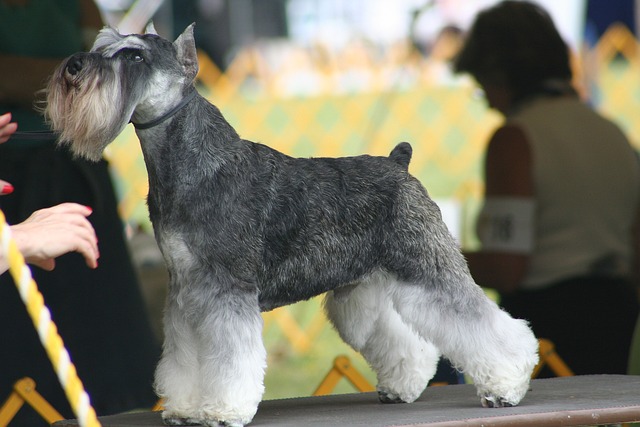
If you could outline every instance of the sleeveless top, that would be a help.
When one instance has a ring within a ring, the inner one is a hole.
[[[507,118],[507,123],[522,129],[528,141],[532,155],[532,168],[536,207],[534,217],[534,247],[530,256],[529,268],[522,285],[522,289],[541,289],[561,280],[576,277],[625,277],[630,274],[632,262],[632,230],[640,197],[640,163],[627,138],[617,126],[594,111],[576,97],[550,97],[542,96],[527,103]]]

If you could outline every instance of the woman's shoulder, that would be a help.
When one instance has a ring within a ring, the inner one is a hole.
[[[501,194],[528,196],[532,194],[531,170],[532,166],[532,155],[528,139],[523,129],[515,124],[506,124],[496,130],[489,142],[487,149],[485,163],[486,182],[487,190],[494,195]]]

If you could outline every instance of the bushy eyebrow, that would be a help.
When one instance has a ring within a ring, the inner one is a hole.
[[[101,30],[98,35],[90,52],[98,52],[107,57],[112,57],[119,51],[126,48],[143,49],[147,47],[144,41],[139,37],[135,35],[123,36],[119,34],[113,28],[106,28]]]

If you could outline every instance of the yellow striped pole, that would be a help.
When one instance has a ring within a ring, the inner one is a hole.
[[[9,266],[9,271],[38,333],[41,342],[45,349],[63,388],[72,409],[77,417],[80,427],[101,427],[95,412],[90,403],[89,397],[85,390],[60,336],[57,331],[57,327],[51,319],[50,311],[44,304],[44,299],[32,277],[31,272],[11,235],[10,228],[1,209],[0,211],[0,246]]]

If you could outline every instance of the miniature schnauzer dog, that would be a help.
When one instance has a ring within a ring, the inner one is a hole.
[[[412,147],[401,142],[388,157],[360,156],[341,158],[293,158],[260,144],[242,139],[217,108],[197,93],[194,83],[198,67],[192,24],[173,43],[158,36],[150,25],[144,35],[123,35],[110,28],[101,30],[90,52],[71,55],[55,72],[48,85],[45,115],[63,144],[69,144],[76,155],[95,160],[129,122],[134,123],[149,175],[148,207],[158,243],[171,275],[164,319],[165,343],[156,374],[156,391],[164,400],[163,421],[169,425],[190,424],[240,426],[251,422],[262,396],[266,356],[261,334],[261,312],[326,293],[324,309],[341,337],[364,356],[377,375],[379,400],[385,403],[411,402],[417,399],[434,373],[439,355],[445,355],[455,366],[472,377],[482,404],[489,407],[518,405],[528,389],[530,376],[538,358],[536,340],[525,321],[512,318],[487,297],[471,277],[465,260],[423,185],[407,171]]]

